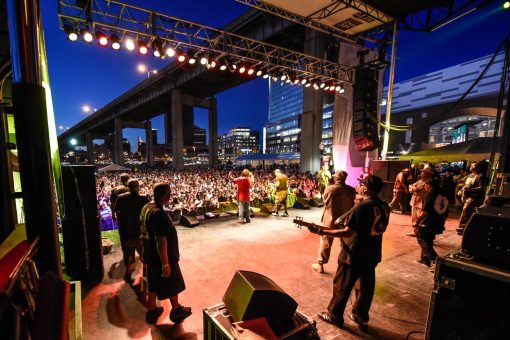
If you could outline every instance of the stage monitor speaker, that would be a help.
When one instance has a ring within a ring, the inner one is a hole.
[[[199,221],[196,217],[188,215],[182,215],[180,219],[180,220],[179,224],[186,227],[196,227],[198,224],[199,226]]]
[[[288,329],[288,324],[291,323],[297,308],[298,303],[287,294],[273,281],[267,277],[254,272],[238,270],[229,285],[222,300],[225,304],[230,314],[235,322],[249,320],[261,317],[265,317],[274,332],[278,334],[281,329]]]
[[[260,212],[267,214],[271,214],[273,208],[273,204],[269,203],[263,203],[260,207]]]
[[[324,203],[322,199],[318,198],[310,198],[312,199],[308,199],[308,202],[311,207],[323,207],[324,205]]]
[[[308,201],[304,199],[300,198],[298,198],[295,202],[293,206],[293,208],[300,209],[310,209],[310,205]]]
[[[472,258],[478,262],[503,268],[510,268],[510,208],[496,207],[489,207],[491,208],[482,209],[472,215],[464,231],[461,246],[462,253]]]
[[[66,217],[62,220],[62,231],[64,250],[65,273],[74,279],[89,282],[100,282],[104,275],[102,242],[99,219],[97,215],[90,215]]]
[[[459,259],[449,254],[446,258],[440,257],[437,260],[435,278],[435,286],[432,292],[429,308],[425,339],[431,340],[438,339],[509,339],[510,331],[510,272],[501,270],[471,261]]]
[[[65,273],[75,279],[92,282],[101,281],[104,274],[101,235],[96,195],[95,166],[80,165],[78,166],[62,166],[62,177],[64,196],[64,211],[65,215],[62,221],[62,230],[64,249]]]
[[[84,213],[86,215],[93,215],[98,213],[96,190],[95,167],[91,165],[75,165],[71,166],[61,166],[64,197],[64,212],[66,217],[71,217],[80,216]]]

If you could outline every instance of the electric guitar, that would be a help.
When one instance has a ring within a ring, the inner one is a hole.
[[[304,221],[302,217],[296,217],[293,219],[293,223],[297,225],[295,226],[300,229],[303,227],[303,226],[309,228],[311,232],[318,233],[324,229],[321,225],[318,225],[314,223]]]

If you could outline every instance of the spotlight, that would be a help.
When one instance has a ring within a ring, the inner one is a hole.
[[[200,59],[200,64],[203,65],[207,65],[208,63],[208,57],[204,55],[204,57],[203,55]]]
[[[290,83],[291,82],[290,78],[287,78],[285,81],[285,83]]]
[[[188,63],[192,65],[196,63],[196,58],[193,53],[192,51],[188,51]]]
[[[247,73],[248,75],[252,75],[255,71],[253,68],[249,68],[251,69],[248,69]]]
[[[322,89],[324,88],[326,84],[323,82],[322,81],[319,87]]]
[[[153,56],[159,58],[160,58],[164,55],[163,54],[162,44],[160,40],[156,39],[157,40],[154,40],[152,44]]]
[[[505,9],[509,9],[510,7],[510,1],[505,1],[503,4],[503,8]]]
[[[175,52],[177,56],[177,60],[180,62],[182,62],[186,61],[187,57],[186,54],[179,49],[178,48]]]
[[[297,76],[292,82],[293,85],[295,85],[299,83],[300,81],[300,80]]]
[[[345,92],[345,90],[342,86],[338,91],[340,94]]]
[[[265,79],[269,78],[269,73],[268,75],[267,73],[263,75],[263,79]]]
[[[210,69],[212,69],[216,67],[217,66],[217,62],[213,60],[211,62],[207,64],[207,68]]]
[[[313,84],[313,88],[316,90],[320,89],[319,88],[319,86],[317,82],[314,82]]]
[[[246,67],[245,66],[241,66],[239,69],[239,73],[242,74],[246,71]]]
[[[274,76],[273,75],[271,79],[275,82],[278,80],[278,77]]]
[[[284,74],[282,74],[280,78],[281,81],[285,81],[287,78],[288,77]]]
[[[331,85],[330,87],[329,85],[329,90],[332,91],[336,90],[335,89],[335,85]]]
[[[127,50],[132,51],[135,49],[135,45],[134,41],[130,38],[127,38],[125,42],[125,46]]]
[[[99,45],[102,46],[106,47],[108,44],[108,39],[105,34],[99,31],[97,32],[96,33],[96,38],[98,42]]]
[[[338,85],[335,87],[335,91],[340,91],[341,88],[340,85]]]
[[[227,68],[228,67],[224,64],[223,63],[220,67],[221,72],[222,71],[225,71]]]
[[[176,53],[173,47],[171,46],[167,46],[165,53],[168,57],[174,57]]]
[[[80,34],[85,42],[90,43],[93,41],[93,37],[91,33],[90,33],[88,29],[84,28],[80,30]]]
[[[311,85],[310,81],[309,83],[308,81],[305,85],[305,87],[310,87]]]
[[[261,76],[263,72],[260,70],[259,69],[256,73],[256,76]]]
[[[68,40],[73,41],[77,41],[78,37],[78,35],[75,30],[74,27],[67,25],[64,26],[64,31],[66,32]]]
[[[111,48],[115,50],[119,50],[121,46],[120,47],[120,42],[118,36],[116,34],[112,34],[110,37],[111,42],[112,40]]]
[[[142,40],[139,40],[138,43],[138,49],[140,54],[145,55],[148,53],[148,48],[146,42]]]
[[[304,77],[301,81],[302,86],[303,85],[307,83],[307,79],[305,78]]]

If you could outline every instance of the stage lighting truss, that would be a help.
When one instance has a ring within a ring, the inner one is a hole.
[[[60,28],[90,27],[92,31],[100,31],[110,36],[111,42],[114,33],[122,47],[133,50],[137,41],[144,41],[154,54],[154,41],[161,43],[161,49],[156,54],[163,58],[183,56],[185,62],[191,54],[197,60],[196,64],[201,65],[200,56],[205,53],[210,61],[205,65],[209,69],[229,70],[248,76],[261,76],[267,73],[269,77],[293,74],[301,79],[311,80],[317,78],[324,82],[349,85],[353,82],[354,68],[315,57],[224,31],[120,2],[111,0],[90,0],[84,7],[81,0],[59,0],[58,13]],[[210,67],[213,59],[218,66]]]

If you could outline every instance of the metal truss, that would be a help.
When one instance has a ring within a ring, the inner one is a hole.
[[[225,58],[231,63],[245,62],[257,68],[279,72],[286,73],[290,76],[303,77],[319,81],[352,84],[353,68],[343,65],[242,36],[175,17],[112,0],[58,0],[58,13],[60,29],[71,26],[77,29],[86,28],[107,33],[119,35],[121,41],[128,38],[143,40],[150,46],[155,43],[168,44],[175,48],[179,48],[198,55],[202,53],[218,60]]]
[[[419,31],[425,31],[430,32],[435,30],[493,1],[494,0],[456,0],[447,0],[439,2],[432,2],[432,5],[428,8],[422,11],[409,15],[401,20],[400,27],[405,29]]]

